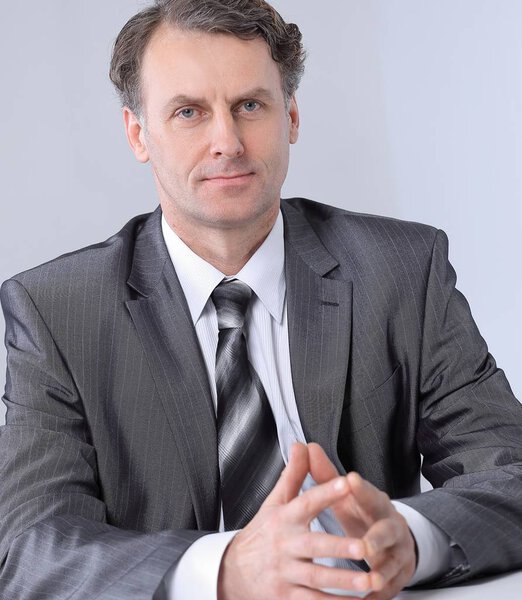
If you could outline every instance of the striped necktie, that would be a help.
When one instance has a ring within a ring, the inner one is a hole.
[[[225,530],[241,529],[252,519],[275,484],[284,466],[280,450],[275,420],[265,392],[258,375],[248,360],[244,323],[252,292],[249,286],[238,279],[222,281],[214,290],[211,296],[217,312],[219,334],[216,358],[216,371],[218,446],[222,501]]]

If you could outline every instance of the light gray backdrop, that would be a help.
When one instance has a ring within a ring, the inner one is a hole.
[[[298,95],[302,124],[300,141],[293,149],[292,164],[284,195],[302,195],[358,211],[377,213],[434,224],[449,233],[452,259],[459,275],[459,287],[467,295],[480,328],[499,364],[506,370],[515,392],[521,398],[522,278],[521,258],[522,214],[522,4],[519,0],[274,0],[274,4],[287,19],[299,22],[309,54],[307,73]],[[152,210],[157,203],[148,168],[136,163],[126,145],[117,101],[108,81],[107,70],[112,41],[127,18],[147,3],[133,0],[47,0],[43,2],[0,1],[3,26],[0,38],[1,83],[0,106],[0,179],[1,183],[0,280],[72,249],[107,238],[134,215]]]

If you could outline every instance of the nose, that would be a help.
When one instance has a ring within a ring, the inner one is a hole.
[[[212,120],[211,129],[210,154],[216,158],[237,158],[243,154],[244,149],[237,123],[232,114],[228,113],[227,114],[215,115]]]

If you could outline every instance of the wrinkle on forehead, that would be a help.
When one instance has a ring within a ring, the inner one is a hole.
[[[228,99],[241,97],[249,90],[260,88],[268,90],[278,101],[284,99],[281,76],[279,67],[270,54],[269,47],[262,38],[244,40],[228,34],[184,30],[163,24],[155,32],[146,49],[142,65],[142,93],[145,106],[150,100],[157,109],[168,104],[171,98],[181,95],[197,98],[215,99],[219,95],[224,95]]]

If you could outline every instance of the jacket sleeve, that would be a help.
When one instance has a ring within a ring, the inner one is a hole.
[[[477,575],[489,574],[522,567],[522,407],[513,394],[503,372],[497,366],[475,324],[466,300],[455,287],[456,277],[447,257],[447,237],[440,231],[435,240],[425,302],[419,393],[420,402],[417,441],[423,460],[423,473],[436,489],[420,495],[402,500],[423,514],[447,533],[461,551],[456,552],[453,568],[439,583],[452,584]]]
[[[179,560],[183,553],[203,532],[183,530],[146,533],[122,530],[106,523],[106,510],[98,484],[96,453],[83,412],[81,398],[66,364],[46,324],[23,286],[18,281],[12,280],[2,285],[1,298],[6,323],[7,379],[4,401],[7,407],[6,424],[0,431],[0,595],[3,600],[25,600],[48,597],[53,599],[92,598],[109,598],[158,599],[164,597],[163,576]]]

